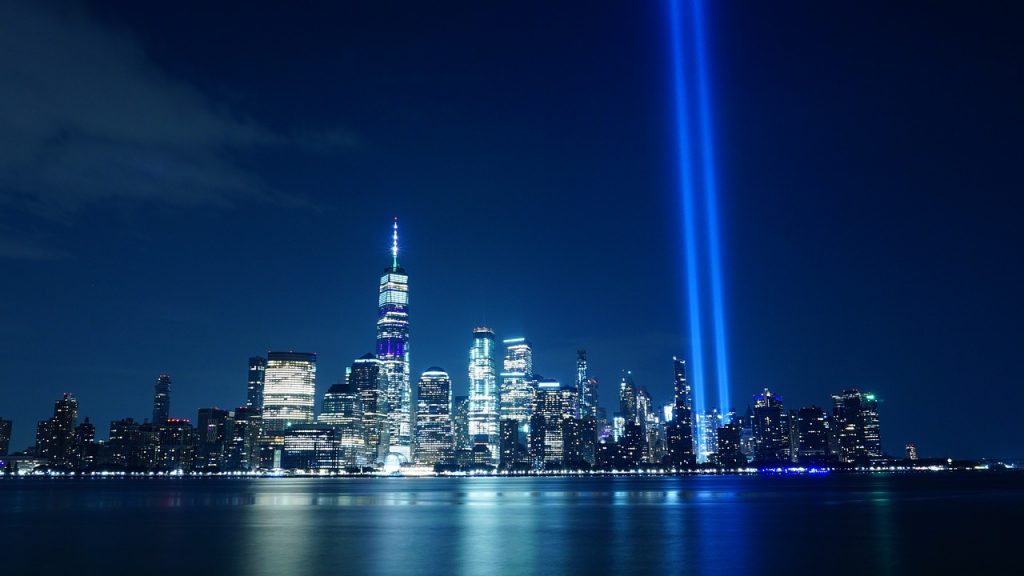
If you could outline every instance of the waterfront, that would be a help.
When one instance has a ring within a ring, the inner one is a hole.
[[[224,479],[11,479],[0,482],[0,525],[5,571],[14,574],[94,573],[115,574],[414,574],[663,573],[667,574],[792,573],[896,574],[929,570],[1019,569],[1019,564],[1008,553],[1024,510],[1024,475],[1013,473],[913,474],[909,475],[751,476],[632,478],[426,478],[328,479],[300,478]]]

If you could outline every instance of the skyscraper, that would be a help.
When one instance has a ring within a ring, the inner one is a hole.
[[[233,414],[233,424],[225,461],[225,469],[232,471],[247,471],[256,469],[258,465],[258,448],[262,425],[259,406],[243,406],[236,409]]]
[[[388,451],[388,403],[386,393],[386,386],[381,369],[381,362],[371,353],[367,353],[355,361],[347,371],[346,378],[351,387],[358,391],[362,403],[363,417],[364,444],[366,452],[366,460],[368,464],[383,463]]]
[[[336,437],[338,443],[339,457],[345,467],[358,467],[366,465],[367,461],[366,454],[363,407],[361,397],[358,390],[349,383],[333,384],[323,397],[318,423],[333,426],[338,433]]]
[[[597,379],[589,376],[587,357],[586,350],[577,350],[576,371],[576,384],[580,394],[580,403],[581,417],[591,416],[597,418],[598,402],[597,387],[598,383]]]
[[[198,443],[197,448],[198,452],[195,467],[200,470],[215,471],[223,469],[226,463],[227,451],[233,436],[234,416],[229,411],[217,408],[202,408],[198,410],[196,430]]]
[[[685,360],[673,356],[674,378],[674,401],[671,422],[667,425],[666,436],[670,461],[673,466],[692,466],[695,462],[691,392],[691,388],[686,379]]]
[[[0,457],[8,456],[9,446],[12,430],[12,421],[10,420],[0,418]]]
[[[530,430],[530,460],[535,468],[563,467],[566,463],[568,455],[570,460],[579,455],[566,453],[566,420],[573,420],[569,425],[575,433],[578,426],[579,395],[575,385],[561,385],[556,379],[537,379],[537,391],[532,410]]]
[[[393,227],[392,242],[392,264],[385,269],[379,286],[376,355],[381,364],[381,370],[388,407],[388,434],[391,451],[401,453],[407,460],[411,459],[412,427],[412,393],[410,379],[409,352],[408,277],[397,261],[398,247],[398,225],[396,217]]]
[[[718,430],[722,424],[722,418],[717,409],[713,409],[702,414],[698,413],[696,416],[695,421],[697,432],[696,437],[698,441],[696,449],[696,458],[698,463],[704,463],[712,461],[712,455],[717,454],[718,450]]]
[[[763,393],[754,397],[755,403],[752,422],[755,454],[754,459],[755,463],[762,463],[775,464],[789,462],[791,457],[790,431],[788,413],[784,410],[782,398],[775,395],[766,388]]]
[[[882,456],[877,400],[874,394],[863,393],[856,389],[852,389],[833,396],[833,421],[836,427],[837,453],[840,460],[847,463],[866,462]]]
[[[153,424],[161,424],[169,418],[170,410],[170,392],[171,380],[169,375],[165,374],[161,374],[156,381],[154,394],[152,420]]]
[[[247,393],[246,407],[259,410],[263,404],[263,398],[266,366],[267,360],[261,356],[249,357],[248,370]]]
[[[628,422],[632,421],[639,424],[637,417],[637,390],[632,378],[630,371],[623,370],[621,374],[619,398],[619,411],[621,416]]]
[[[36,441],[37,455],[42,458],[47,459],[52,466],[66,468],[71,468],[74,464],[74,451],[75,429],[77,425],[78,407],[77,401],[71,393],[65,393],[61,399],[55,402],[53,416],[46,420],[39,422],[37,429]]]
[[[423,373],[418,383],[415,462],[426,465],[452,462],[453,452],[453,439],[451,395],[451,382],[448,373],[438,367],[432,367]]]
[[[474,445],[486,445],[491,454],[492,463],[497,465],[499,453],[498,416],[498,394],[494,354],[495,334],[489,327],[476,327],[473,332],[473,341],[470,348],[468,373],[469,377],[469,434]]]
[[[501,378],[500,401],[500,420],[514,420],[518,422],[520,433],[524,434],[528,428],[528,421],[534,390],[531,384],[531,379],[533,370],[532,359],[532,348],[530,342],[523,338],[513,338],[503,340],[506,349]]]
[[[810,407],[803,407],[798,410],[796,420],[796,426],[798,441],[798,461],[802,463],[824,463],[828,456],[829,425],[824,412],[820,407],[812,406]]]
[[[96,463],[98,452],[98,446],[95,441],[95,427],[90,421],[87,416],[82,423],[78,424],[75,429],[73,452],[72,460],[74,468],[80,470],[88,470],[93,468]]]
[[[469,435],[468,419],[469,409],[469,401],[468,396],[460,396],[453,396],[453,433],[454,437],[453,442],[456,453],[463,451],[469,452],[472,448],[472,441]]]
[[[265,376],[262,412],[262,420],[265,432],[281,432],[294,424],[305,424],[314,422],[314,414],[316,370],[316,354],[299,352],[268,352]]]
[[[718,449],[715,455],[714,463],[727,468],[733,468],[747,465],[747,461],[741,450],[741,429],[739,424],[735,421],[719,428],[717,432],[717,439]]]

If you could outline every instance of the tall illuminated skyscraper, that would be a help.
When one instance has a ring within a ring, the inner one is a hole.
[[[637,390],[632,378],[631,371],[623,370],[621,375],[619,399],[619,410],[622,417],[628,422],[632,422],[639,423],[637,419]]]
[[[246,407],[252,409],[259,409],[263,403],[263,393],[266,364],[266,359],[260,356],[249,357],[248,370],[247,393]]]
[[[490,451],[492,460],[497,463],[499,454],[498,403],[497,377],[494,354],[495,342],[495,333],[488,327],[476,327],[473,332],[473,340],[469,355],[469,412],[468,417],[469,435],[475,446],[485,444]]]
[[[387,455],[389,445],[388,438],[388,405],[380,361],[370,352],[357,359],[347,371],[346,376],[348,384],[358,392],[362,403],[364,439],[367,464],[383,463]]]
[[[717,454],[718,450],[718,430],[722,425],[723,420],[717,409],[712,410],[697,414],[695,420],[697,435],[696,459],[698,463],[704,463],[712,461],[712,455]]]
[[[408,276],[398,264],[398,225],[396,217],[393,225],[392,242],[392,264],[385,269],[379,286],[376,355],[381,364],[381,370],[388,407],[388,425],[390,450],[402,454],[407,460],[411,460],[412,428],[412,393],[410,381],[408,299]]]
[[[262,409],[264,430],[268,432],[281,432],[295,424],[313,424],[314,418],[316,368],[316,354],[297,352],[269,352],[267,358]]]
[[[169,418],[170,408],[170,392],[171,380],[169,375],[161,374],[158,378],[155,385],[154,394],[152,420],[153,424],[161,424]]]
[[[453,460],[453,440],[451,382],[448,374],[442,368],[432,367],[423,373],[419,381],[417,398],[418,402],[417,415],[415,461],[428,466]]]
[[[317,420],[318,424],[332,425],[338,433],[336,437],[341,460],[345,466],[364,466],[366,462],[365,436],[363,425],[363,407],[361,397],[358,390],[349,383],[339,383],[332,386],[324,395],[321,406],[321,412]]]
[[[53,417],[38,423],[36,439],[36,450],[38,456],[48,460],[51,465],[66,468],[72,467],[74,463],[74,451],[75,429],[77,425],[78,407],[77,401],[71,393],[65,393],[62,398],[54,403]]]
[[[597,388],[598,383],[597,379],[589,376],[586,350],[577,350],[576,372],[576,382],[577,388],[580,394],[580,405],[581,417],[591,416],[597,418],[598,403]]]
[[[674,380],[674,400],[672,412],[672,420],[668,424],[666,430],[666,441],[669,454],[673,466],[692,466],[695,462],[691,388],[686,377],[686,365],[684,360],[673,356]]]
[[[836,437],[838,444],[836,452],[840,460],[847,463],[862,462],[869,462],[871,458],[877,458],[882,456],[877,400],[874,394],[863,393],[856,389],[852,389],[833,396],[833,421],[836,427]]]
[[[529,445],[531,463],[535,469],[556,466],[563,466],[566,462],[566,423],[575,428],[579,421],[579,395],[575,385],[562,385],[555,379],[538,378],[537,383],[537,390],[531,415],[530,438]]]
[[[531,383],[531,377],[533,372],[531,343],[523,338],[513,338],[502,341],[506,348],[501,379],[500,402],[500,420],[517,420],[520,432],[525,432],[528,427],[529,414],[535,391]]]
[[[752,424],[755,448],[754,461],[759,464],[765,463],[774,464],[791,461],[791,446],[789,420],[788,413],[784,410],[782,398],[765,389],[763,393],[754,397],[755,403]]]

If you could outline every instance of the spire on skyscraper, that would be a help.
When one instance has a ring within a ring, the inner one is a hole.
[[[393,268],[397,269],[398,267],[397,261],[398,247],[398,220],[397,215],[394,219],[393,228],[393,237],[392,250],[391,248],[393,259]]]

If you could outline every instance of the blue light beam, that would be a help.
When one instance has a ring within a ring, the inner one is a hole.
[[[683,68],[683,48],[679,0],[669,0],[669,20],[671,41],[677,136],[678,140],[679,182],[683,203],[682,211],[687,280],[687,298],[688,302],[694,408],[700,414],[705,411],[701,320],[699,269],[698,265],[694,190],[689,133],[688,104],[685,75]]]
[[[711,120],[708,73],[705,45],[703,0],[691,0],[692,17],[695,34],[695,49],[698,85],[698,102],[702,151],[702,168],[704,188],[705,213],[709,259],[711,296],[718,398],[720,413],[727,419],[730,412],[730,388],[721,264],[717,190]]]

